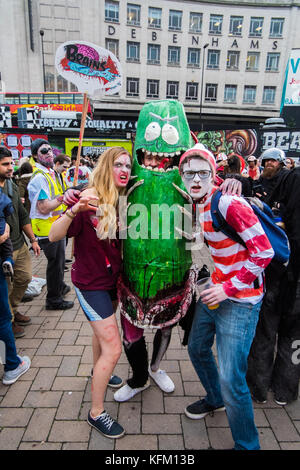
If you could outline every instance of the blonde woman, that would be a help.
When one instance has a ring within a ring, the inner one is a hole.
[[[106,389],[114,368],[120,356],[122,348],[120,336],[115,315],[116,299],[116,283],[121,265],[121,255],[120,242],[116,239],[110,239],[111,234],[115,234],[117,226],[116,212],[120,195],[124,194],[131,174],[132,158],[126,150],[120,147],[114,147],[105,151],[100,158],[91,176],[88,188],[81,193],[79,201],[70,208],[52,225],[49,236],[50,241],[56,241],[66,236],[75,238],[74,247],[75,262],[72,267],[71,277],[81,306],[85,315],[90,322],[93,332],[92,346],[93,350],[92,405],[88,415],[88,423],[106,436],[112,438],[121,437],[125,432],[122,426],[112,419],[104,409],[104,400]],[[103,209],[100,216],[96,212],[98,207]]]

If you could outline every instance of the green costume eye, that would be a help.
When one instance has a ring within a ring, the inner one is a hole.
[[[156,139],[160,136],[161,132],[161,128],[157,122],[151,122],[146,128],[145,133],[145,137],[146,141],[152,141]]]

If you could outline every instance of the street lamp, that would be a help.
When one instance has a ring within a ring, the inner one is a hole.
[[[45,71],[44,54],[44,43],[43,39],[44,35],[44,31],[42,30],[40,30],[41,41],[42,47],[42,58],[43,74],[44,91],[45,92],[46,92],[46,88]]]
[[[203,45],[202,65],[202,73],[200,89],[200,111],[199,116],[200,118],[201,130],[203,130],[202,115],[202,102],[203,90],[204,72],[204,64],[205,54],[205,50],[209,45],[209,43],[207,43]]]

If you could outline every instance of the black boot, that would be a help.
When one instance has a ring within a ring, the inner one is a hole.
[[[128,385],[132,388],[136,388],[143,387],[146,383],[148,379],[148,356],[146,347],[145,338],[143,337],[137,341],[133,343],[127,344],[124,343],[124,349],[129,363],[131,367],[133,372],[133,376],[127,381]]]

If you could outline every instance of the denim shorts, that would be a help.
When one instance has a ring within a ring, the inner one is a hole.
[[[114,310],[112,302],[117,299],[116,293],[116,289],[108,290],[97,290],[95,291],[81,290],[75,286],[75,291],[79,301],[81,307],[85,315],[89,321],[95,321],[102,320],[109,317],[114,314]]]

